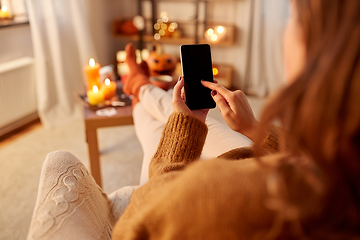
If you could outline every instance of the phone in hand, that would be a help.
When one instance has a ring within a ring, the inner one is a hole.
[[[196,44],[194,45],[181,45],[180,50],[181,62],[184,79],[185,101],[190,110],[207,109],[211,109],[216,107],[216,104],[213,99],[211,95],[211,90],[205,87],[201,84],[201,80],[212,82],[214,82],[213,77],[212,61],[211,54],[211,50],[210,45],[206,44]]]

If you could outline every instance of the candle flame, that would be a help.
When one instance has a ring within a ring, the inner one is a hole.
[[[9,9],[4,5],[1,10],[4,12],[5,12]]]
[[[97,86],[93,86],[93,92],[96,93],[98,92],[98,87]]]
[[[111,79],[107,78],[105,80],[105,85],[108,85],[106,86],[110,85],[110,80]]]
[[[92,67],[96,66],[95,65],[95,61],[92,57],[89,61],[89,65]]]

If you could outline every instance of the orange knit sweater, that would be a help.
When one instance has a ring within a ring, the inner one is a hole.
[[[237,149],[224,154],[218,159],[203,161],[199,160],[207,133],[207,126],[198,120],[182,113],[173,113],[164,128],[159,146],[150,164],[149,171],[149,181],[135,192],[128,207],[115,226],[113,233],[113,239],[252,239],[264,239],[264,236],[271,236],[280,232],[283,237],[289,233],[278,225],[279,215],[272,210],[271,194],[277,191],[271,184],[271,172],[252,158],[251,148]],[[313,191],[296,170],[291,170],[291,174],[284,176],[289,184],[302,194],[289,194],[288,198],[294,202],[301,211],[301,218],[307,218],[311,213],[317,204],[308,205],[318,201]],[[273,133],[268,136],[263,145],[264,149],[269,152],[277,152],[277,136]],[[275,154],[263,157],[262,162],[275,166]],[[226,161],[225,158],[238,159],[245,159],[240,161]]]

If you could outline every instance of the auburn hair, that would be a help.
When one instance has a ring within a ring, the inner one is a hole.
[[[287,147],[281,150],[295,156],[306,155],[319,169],[323,177],[324,190],[322,197],[324,203],[321,216],[331,222],[329,227],[337,228],[341,231],[349,230],[359,232],[360,220],[360,58],[360,0],[294,0],[297,11],[299,25],[302,29],[306,47],[306,64],[300,76],[292,83],[284,88],[269,101],[264,110],[261,117],[258,137],[255,141],[255,146],[260,147],[264,135],[272,121],[280,120],[287,133],[280,137],[280,142],[286,142]],[[314,227],[320,229],[319,225]]]

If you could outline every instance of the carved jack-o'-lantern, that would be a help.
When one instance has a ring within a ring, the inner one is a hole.
[[[172,75],[174,72],[176,67],[177,61],[177,59],[173,56],[169,54],[159,54],[158,55],[156,51],[153,51],[149,56],[146,61],[148,65],[150,73],[151,76],[168,75]]]

